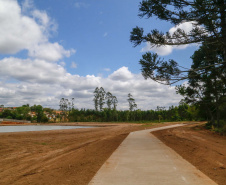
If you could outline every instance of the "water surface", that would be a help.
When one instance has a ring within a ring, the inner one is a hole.
[[[57,130],[70,129],[87,128],[94,128],[91,126],[58,126],[36,125],[28,125],[24,126],[24,125],[22,126],[0,126],[0,133],[11,132],[17,132],[34,131],[38,131],[53,130]]]

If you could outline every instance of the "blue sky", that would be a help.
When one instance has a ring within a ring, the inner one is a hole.
[[[127,109],[128,107],[126,100],[128,92],[133,94],[139,109],[153,109],[159,105],[163,106],[177,105],[181,97],[175,94],[174,87],[169,87],[160,85],[150,80],[144,80],[140,73],[141,66],[138,63],[145,51],[150,51],[147,42],[135,48],[129,40],[130,33],[135,26],[143,27],[147,31],[154,29],[158,29],[164,31],[168,31],[174,27],[168,23],[160,21],[155,18],[147,19],[141,19],[137,16],[138,12],[138,7],[140,0],[124,0],[120,1],[116,0],[47,0],[43,1],[23,0],[0,0],[0,19],[6,21],[0,22],[0,64],[2,67],[0,70],[0,104],[5,104],[5,106],[18,106],[26,103],[37,104],[54,108],[58,108],[59,99],[62,97],[72,98],[73,97],[77,100],[76,104],[77,108],[93,108],[93,91],[96,86],[103,86],[105,90],[111,92],[118,97],[119,102],[118,109]],[[166,59],[174,59],[184,66],[188,68],[191,62],[190,57],[196,48],[195,46],[187,46],[182,48],[169,47],[165,48],[156,48],[153,50]],[[185,30],[189,30],[191,24],[187,23],[181,25]]]

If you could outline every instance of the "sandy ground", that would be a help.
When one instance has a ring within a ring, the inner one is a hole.
[[[188,126],[153,132],[153,134],[167,145],[173,149],[185,159],[195,166],[218,184],[221,185],[225,185],[226,183],[226,136],[220,136],[210,131],[204,130],[203,126],[197,125],[196,126],[192,125],[188,125]]]
[[[151,127],[146,127],[133,124],[113,124],[88,123],[88,125],[101,125],[102,127],[85,129],[61,130],[36,132],[7,133],[0,133],[0,184],[6,185],[13,184],[28,185],[26,184],[39,185],[65,185],[84,185],[88,183],[99,169],[131,131],[169,125],[165,124],[155,125]],[[205,173],[221,185],[225,180],[225,168],[226,164],[225,159],[226,154],[225,150],[226,142],[225,137],[214,135],[199,129],[191,129],[189,126],[184,128],[170,129],[169,131],[155,132],[156,135],[163,140],[168,140],[167,145],[176,146],[181,149],[181,155],[186,159],[192,163],[191,159],[195,161],[194,165],[201,169]],[[81,125],[80,123],[73,123],[69,125]]]
[[[19,184],[23,185],[30,184],[34,185],[39,184],[69,185],[70,184],[76,185],[76,184],[80,185],[87,184],[106,160],[114,151],[131,131],[142,129],[142,127],[140,126],[125,124],[114,126],[114,124],[109,124],[112,126],[105,127],[81,129],[50,131],[34,132],[8,133],[0,133],[0,184],[8,185],[11,184]],[[88,123],[92,125],[96,125],[94,122],[94,124]],[[105,126],[105,124],[101,124],[101,126]]]

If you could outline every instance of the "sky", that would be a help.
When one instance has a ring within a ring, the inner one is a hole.
[[[133,45],[129,40],[132,29],[137,26],[142,27],[147,32],[153,29],[158,29],[164,32],[169,31],[171,34],[178,26],[186,31],[192,30],[192,23],[185,23],[175,26],[166,22],[160,21],[155,17],[147,19],[138,17],[138,9],[140,0],[55,0],[0,0],[0,103],[6,107],[11,106],[20,106],[26,104],[34,105],[34,104],[52,108],[59,109],[59,102],[61,98],[74,98],[75,108],[94,109],[93,96],[93,92],[96,87],[103,87],[106,92],[111,92],[118,100],[118,110],[125,110],[129,108],[127,100],[128,93],[132,94],[138,106],[137,108],[143,110],[154,109],[158,106],[164,106],[167,108],[172,105],[178,105],[182,97],[175,92],[175,86],[167,86],[159,84],[151,79],[145,80],[141,74],[141,68],[139,61],[144,53],[148,51],[156,52],[160,56],[165,59],[175,59],[181,66],[188,67],[192,64],[190,57],[197,48],[196,44],[177,47],[170,46],[157,48],[150,48],[150,43],[144,43],[137,47],[133,47]]]

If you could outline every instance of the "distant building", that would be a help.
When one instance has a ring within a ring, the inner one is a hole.
[[[36,114],[35,112],[34,112],[30,112],[28,113],[32,118],[37,115]]]
[[[7,110],[14,110],[18,107],[5,107],[2,109]]]

